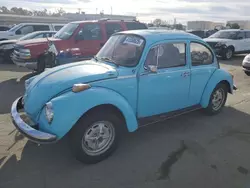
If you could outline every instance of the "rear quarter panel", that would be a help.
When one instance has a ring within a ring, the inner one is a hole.
[[[213,74],[209,80],[205,88],[202,96],[201,101],[200,103],[203,108],[205,108],[207,107],[209,103],[210,97],[214,89],[220,82],[225,81],[229,84],[230,88],[230,93],[233,93],[233,79],[229,72],[226,71],[222,69],[217,69]]]

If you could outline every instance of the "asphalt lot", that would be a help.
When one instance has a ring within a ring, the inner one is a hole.
[[[164,187],[217,188],[245,188],[250,187],[250,104],[250,78],[241,71],[241,62],[244,56],[239,56],[230,61],[221,61],[221,67],[231,71],[235,76],[235,82],[239,88],[233,96],[229,96],[227,104],[221,114],[212,117],[204,115],[198,111],[140,129],[135,133],[127,135],[121,143],[118,149],[110,158],[95,165],[88,165],[82,164],[74,159],[69,150],[66,138],[56,144],[39,146],[30,142],[16,131],[11,122],[9,114],[11,103],[24,92],[23,81],[32,75],[25,69],[18,68],[13,65],[0,65],[0,188],[46,188],[83,188],[87,187],[96,188],[143,188]]]

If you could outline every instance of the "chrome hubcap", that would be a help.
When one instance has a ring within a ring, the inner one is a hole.
[[[86,131],[82,139],[82,149],[89,155],[96,156],[94,155],[99,155],[103,153],[109,149],[114,140],[115,136],[115,132],[114,127],[112,123],[108,121],[98,121],[91,125]]]
[[[223,104],[224,100],[225,94],[224,90],[221,88],[220,88],[214,92],[212,102],[213,109],[216,111],[220,109]]]
[[[228,49],[226,55],[226,56],[228,59],[231,58],[232,54],[232,50],[230,49]]]

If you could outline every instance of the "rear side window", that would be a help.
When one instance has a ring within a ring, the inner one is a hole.
[[[133,22],[129,22],[125,23],[125,24],[128,30],[134,30],[143,29],[147,29],[147,26],[145,24]]]
[[[191,56],[192,66],[206,65],[214,63],[213,62],[213,55],[211,51],[205,46],[204,45],[199,43],[191,42],[190,45]]]
[[[59,31],[63,26],[54,26],[55,31]]]
[[[50,30],[49,25],[35,25],[33,26],[34,30],[35,31],[45,31]]]
[[[16,33],[18,35],[25,35],[35,31],[33,26],[31,25],[27,25],[25,26],[24,26],[17,30]]]
[[[102,38],[101,29],[99,24],[91,24],[85,23],[87,24],[84,24],[82,29],[79,31],[77,39],[78,38],[80,40],[101,40]]]
[[[106,23],[105,25],[107,36],[109,39],[111,35],[117,32],[123,31],[123,30],[120,24],[116,23]]]

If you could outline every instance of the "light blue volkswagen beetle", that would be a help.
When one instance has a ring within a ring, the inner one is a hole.
[[[31,140],[38,143],[54,143],[66,135],[70,136],[70,146],[77,159],[85,163],[96,163],[108,157],[115,149],[123,131],[134,132],[141,126],[150,124],[181,114],[203,108],[208,114],[216,114],[222,110],[227,98],[227,93],[232,93],[236,88],[233,84],[233,76],[220,68],[212,49],[200,38],[186,32],[138,30],[140,31],[127,31],[114,34],[92,60],[68,64],[53,68],[27,80],[25,84],[25,94],[14,102],[11,109],[11,113],[14,124],[18,130]],[[20,115],[21,110],[25,111],[25,115]]]

